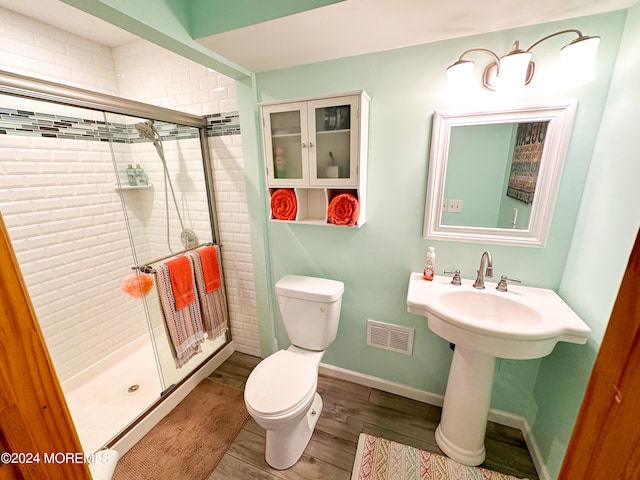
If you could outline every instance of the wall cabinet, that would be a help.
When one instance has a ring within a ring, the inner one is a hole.
[[[366,170],[368,131],[368,114],[369,98],[363,90],[336,95],[260,104],[262,119],[267,186],[272,197],[281,188],[291,189],[298,205],[295,219],[283,220],[293,222],[332,225],[334,217],[327,213],[333,199],[342,194],[349,194],[357,200],[358,208],[355,226],[360,226],[365,222],[366,200]],[[282,221],[276,213],[272,209],[271,220]]]

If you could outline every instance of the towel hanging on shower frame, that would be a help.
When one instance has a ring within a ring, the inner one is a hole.
[[[160,265],[155,271],[158,294],[173,357],[177,368],[183,367],[193,356],[202,351],[200,344],[205,340],[200,303],[198,299],[193,260],[188,256],[181,256]]]

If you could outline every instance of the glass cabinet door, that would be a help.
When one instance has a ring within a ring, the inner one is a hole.
[[[316,185],[334,185],[353,186],[357,185],[357,145],[358,117],[357,98],[349,97],[344,97],[337,99],[326,99],[309,102],[309,114],[311,144],[310,173],[310,183]]]
[[[264,112],[266,153],[268,178],[271,185],[301,185],[308,184],[308,155],[309,147],[308,143],[306,106],[304,102],[283,105],[277,105],[265,108]]]

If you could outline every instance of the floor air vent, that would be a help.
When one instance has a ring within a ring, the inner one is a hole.
[[[367,345],[400,353],[411,355],[413,343],[414,329],[399,326],[367,319]]]

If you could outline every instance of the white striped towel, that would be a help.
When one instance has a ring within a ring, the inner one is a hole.
[[[156,283],[171,347],[172,352],[177,368],[182,367],[188,360],[201,351],[201,344],[204,340],[204,332],[200,307],[196,294],[193,302],[180,309],[176,310],[174,297],[171,284],[169,267],[164,263],[156,268]],[[193,291],[196,292],[193,260],[189,258],[190,268],[193,284]]]
[[[208,338],[212,340],[217,338],[228,330],[228,309],[224,287],[221,280],[220,287],[207,293],[205,286],[205,282],[202,265],[202,254],[205,249],[215,249],[216,255],[209,255],[207,258],[213,257],[214,268],[222,278],[222,271],[219,264],[219,246],[212,246],[210,247],[204,247],[188,254],[193,261],[198,297],[202,313],[204,329],[207,332]]]

